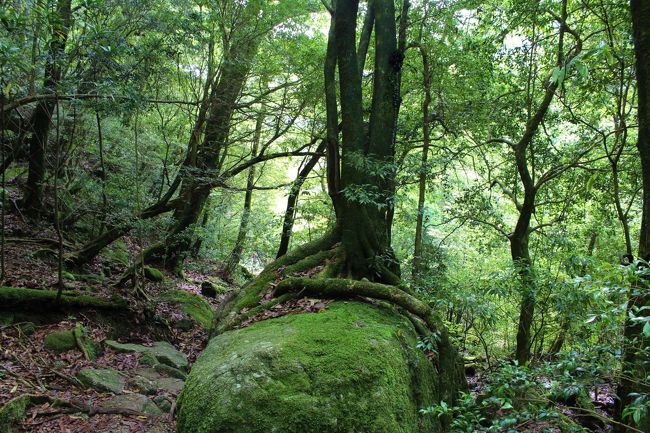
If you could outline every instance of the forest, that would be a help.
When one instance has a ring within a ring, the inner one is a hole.
[[[0,432],[291,433],[595,432],[650,433],[650,0],[14,0],[0,0]]]

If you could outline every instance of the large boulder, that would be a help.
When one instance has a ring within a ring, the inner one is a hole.
[[[439,374],[436,367],[437,359],[455,354],[438,353],[431,362],[417,346],[416,334],[410,321],[392,309],[354,301],[338,301],[319,313],[294,314],[255,323],[245,328],[226,332],[213,338],[194,365],[179,399],[177,433],[254,433],[280,432],[287,433],[433,433],[443,431],[440,419],[430,415],[421,415],[419,411],[453,395],[460,385],[457,370]]]

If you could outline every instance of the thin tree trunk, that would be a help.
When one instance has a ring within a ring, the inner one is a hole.
[[[164,267],[177,274],[181,273],[184,259],[192,244],[193,236],[193,225],[197,222],[212,187],[199,177],[213,178],[217,176],[228,139],[231,119],[235,109],[236,102],[244,85],[262,36],[258,35],[246,35],[241,41],[231,41],[232,45],[225,57],[219,81],[212,90],[217,99],[212,102],[206,122],[204,139],[198,150],[196,166],[198,178],[185,177],[179,195],[186,206],[177,208],[174,213],[174,224],[169,228],[165,241],[165,254]],[[260,3],[254,2],[249,5],[259,10]]]
[[[248,171],[247,183],[241,220],[237,238],[233,249],[230,254],[223,272],[223,276],[226,280],[230,280],[240,262],[247,234],[251,211],[253,190],[255,182],[256,170],[256,166],[251,166]],[[264,119],[264,113],[260,112],[257,117],[255,131],[251,153],[252,158],[257,156]]]
[[[419,46],[423,64],[423,77],[424,99],[422,103],[423,139],[423,145],[419,177],[419,187],[417,212],[412,271],[413,282],[417,280],[419,276],[423,241],[423,232],[424,210],[426,195],[426,186],[428,163],[428,155],[430,144],[430,105],[432,100],[431,91],[431,69],[428,56],[425,47]]]
[[[325,138],[316,150],[317,154],[310,157],[299,172],[291,187],[287,200],[287,204],[283,221],[281,239],[276,258],[279,258],[287,253],[292,233],[296,211],[296,206],[302,186],[309,175],[321,157],[320,153],[322,153],[326,146],[327,141]]]

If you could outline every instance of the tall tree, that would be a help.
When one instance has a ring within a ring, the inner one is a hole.
[[[392,0],[375,0],[374,6],[375,24],[375,56],[372,104],[367,135],[363,122],[361,77],[355,45],[358,1],[340,1],[335,5],[333,20],[336,57],[338,65],[342,116],[341,129],[342,135],[340,177],[338,181],[341,189],[336,202],[337,215],[345,257],[342,272],[349,277],[395,283],[399,281],[399,266],[391,249],[387,216],[391,187],[389,176],[394,161],[393,130],[399,99],[396,95],[398,74],[401,68],[401,58],[396,57],[397,45],[394,4]],[[328,111],[328,125],[333,122]]]
[[[624,421],[634,424],[638,431],[650,431],[650,410],[647,406],[647,400],[650,396],[650,335],[644,331],[644,325],[648,322],[650,302],[650,291],[645,275],[632,289],[628,305],[628,313],[624,331],[624,353],[622,375],[618,390],[619,404],[618,414]],[[643,200],[638,252],[639,256],[647,260],[650,256],[650,106],[650,32],[650,0],[631,0],[630,5],[636,62],[636,69],[638,100],[638,131],[637,148],[640,156],[643,188],[642,196]],[[616,425],[619,432],[632,431],[624,426]],[[633,416],[635,404],[638,416]]]
[[[55,107],[56,99],[47,99],[39,102],[31,116],[32,133],[29,144],[29,170],[23,203],[25,213],[33,217],[38,216],[44,209],[43,194],[46,164],[46,154],[48,139]],[[61,62],[65,49],[69,31],[72,21],[71,0],[59,0],[57,4],[57,13],[53,15],[52,32],[44,74],[44,88],[51,93],[57,93],[63,70]]]

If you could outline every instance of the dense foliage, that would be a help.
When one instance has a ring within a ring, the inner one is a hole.
[[[351,184],[336,193],[360,208],[373,207],[389,215],[389,240],[404,283],[439,312],[471,372],[479,371],[480,386],[456,401],[420,408],[427,417],[453,417],[452,431],[522,431],[532,425],[569,431],[602,428],[612,420],[619,431],[643,431],[650,418],[648,347],[650,306],[629,299],[647,299],[647,267],[638,235],[642,224],[644,171],[637,148],[640,102],[630,4],[613,0],[400,0],[395,3],[397,32],[398,104],[392,160],[351,152],[343,163],[389,187],[390,197],[368,185]],[[50,233],[58,246],[59,271],[52,282],[63,288],[68,273],[88,266],[129,244],[124,264],[137,297],[146,297],[141,282],[146,263],[162,267],[179,276],[217,262],[223,280],[240,284],[285,252],[279,243],[285,238],[290,248],[318,239],[338,223],[324,149],[331,134],[325,93],[331,3],[302,0],[125,0],[11,0],[0,2],[0,38],[2,206],[2,280],[11,281],[4,252],[9,238]],[[363,118],[357,121],[366,129],[374,113],[375,43],[371,37],[361,77]],[[633,351],[646,363],[630,378],[637,390],[614,409],[625,354]],[[32,233],[12,233],[12,217],[29,222]],[[429,354],[435,351],[435,335],[421,338],[418,346]],[[625,320],[641,326],[638,338],[624,337]],[[360,3],[359,28],[374,0]],[[648,32],[650,22],[642,21],[639,33]]]

